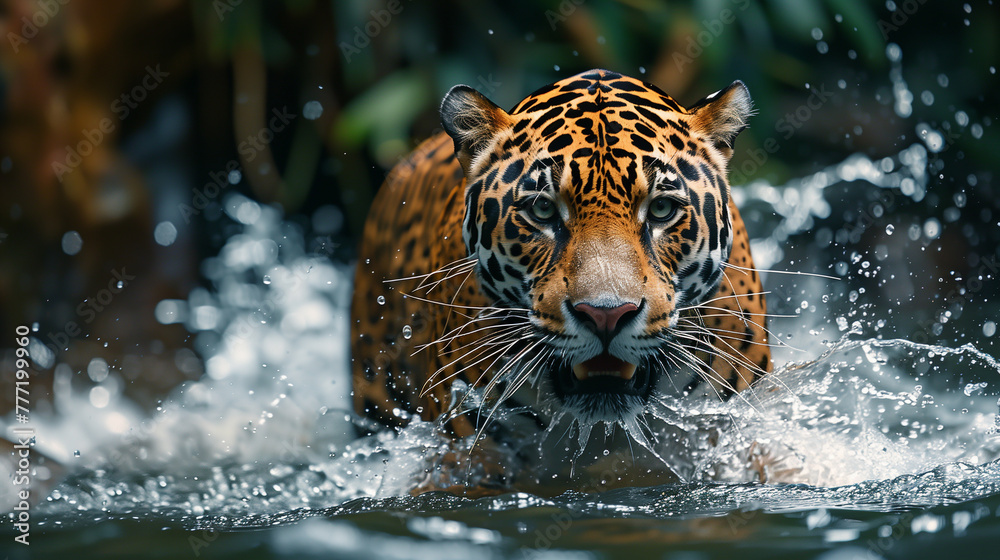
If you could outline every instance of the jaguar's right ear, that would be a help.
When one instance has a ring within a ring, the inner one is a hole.
[[[453,139],[457,156],[468,177],[475,159],[497,134],[511,123],[510,116],[503,110],[477,91],[468,86],[459,85],[452,88],[444,98],[441,107],[441,118],[444,129]]]

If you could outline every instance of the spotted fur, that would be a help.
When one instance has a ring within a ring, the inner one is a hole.
[[[388,426],[400,426],[416,415],[430,421],[449,411],[454,383],[489,387],[502,405],[569,410],[584,422],[613,421],[639,414],[652,393],[670,385],[689,390],[706,378],[723,397],[744,389],[770,369],[765,300],[750,254],[747,232],[730,195],[726,172],[734,140],[753,110],[745,86],[739,81],[686,109],[655,86],[608,71],[593,70],[541,88],[507,113],[466,85],[453,88],[441,104],[445,133],[430,138],[392,171],[377,196],[365,228],[352,311],[354,402],[357,412]],[[575,394],[571,367],[605,356],[638,366],[633,381],[595,380],[586,392]],[[450,418],[450,428],[459,436],[474,433],[477,414]],[[612,313],[614,328],[599,328]],[[600,388],[616,384],[608,397]]]

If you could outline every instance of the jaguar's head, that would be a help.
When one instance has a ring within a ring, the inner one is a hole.
[[[652,84],[596,69],[547,86],[524,99],[509,114],[466,85],[453,88],[442,102],[442,119],[467,178],[463,238],[469,253],[477,258],[481,290],[500,307],[526,309],[538,347],[547,353],[540,388],[583,421],[616,421],[633,417],[644,407],[656,385],[688,359],[670,350],[671,329],[685,310],[716,295],[733,239],[726,169],[734,141],[752,111],[749,93],[740,81],[686,109]]]

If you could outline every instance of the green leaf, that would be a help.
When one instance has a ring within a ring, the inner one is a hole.
[[[406,144],[409,129],[417,115],[433,103],[430,97],[429,87],[422,75],[414,71],[401,71],[391,74],[356,98],[345,107],[333,128],[333,133],[338,141],[347,146],[358,146],[370,139],[376,144],[393,141],[399,141]]]

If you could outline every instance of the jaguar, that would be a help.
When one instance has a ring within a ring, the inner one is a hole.
[[[352,306],[353,402],[357,413],[383,426],[401,427],[415,420],[436,421],[455,439],[494,433],[497,418],[519,417],[540,432],[567,418],[580,428],[618,426],[643,441],[643,414],[659,394],[705,391],[725,399],[746,389],[771,370],[765,295],[751,256],[748,235],[726,178],[735,140],[754,111],[748,90],[740,80],[686,108],[655,86],[608,70],[591,70],[538,89],[507,112],[470,86],[455,86],[445,96],[440,109],[443,131],[426,140],[391,170],[377,193],[363,231]]]

